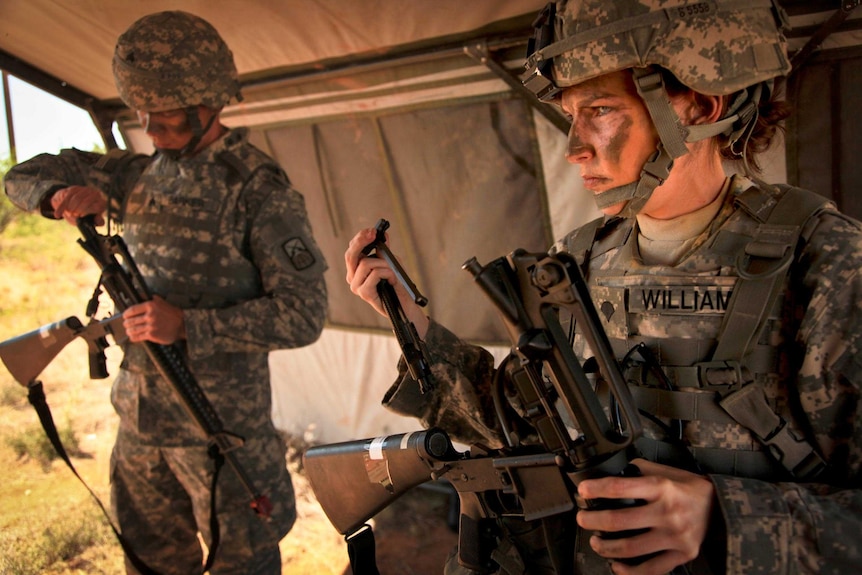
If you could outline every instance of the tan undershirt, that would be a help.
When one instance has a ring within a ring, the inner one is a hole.
[[[693,212],[668,220],[661,220],[652,218],[643,214],[637,214],[638,234],[638,249],[645,265],[675,265],[687,252],[696,239],[707,227],[719,211],[729,187],[730,180],[726,179],[721,191],[711,203]]]

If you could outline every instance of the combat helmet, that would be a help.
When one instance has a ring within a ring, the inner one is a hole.
[[[673,160],[689,152],[685,144],[724,133],[731,148],[742,140],[739,155],[744,162],[744,142],[756,122],[760,100],[769,94],[769,81],[791,71],[783,31],[787,19],[775,0],[561,0],[546,6],[534,22],[535,32],[529,46],[522,83],[544,101],[552,101],[562,89],[604,74],[631,69],[639,93],[646,105],[660,138],[659,150],[646,162],[639,181],[598,194],[596,200],[600,208],[628,201],[622,215],[633,216],[646,202],[654,189],[668,177]],[[688,88],[709,95],[730,96],[729,107],[723,118],[713,125],[682,126],[669,101],[659,68],[667,70]]]
[[[215,109],[221,108],[233,98],[241,99],[237,70],[230,49],[213,26],[199,17],[183,11],[165,11],[142,17],[131,25],[119,38],[115,48],[112,65],[115,82],[121,98],[130,108],[148,112],[158,112],[202,105]]]

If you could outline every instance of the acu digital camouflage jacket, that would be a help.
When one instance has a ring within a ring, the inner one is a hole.
[[[723,420],[702,401],[701,418],[683,415],[680,406],[652,416],[683,418],[683,441],[694,462],[716,487],[720,517],[702,549],[702,558],[711,560],[713,571],[737,575],[807,573],[839,574],[862,571],[862,443],[862,273],[862,224],[827,207],[809,220],[780,294],[756,343],[763,351],[753,354],[766,362],[754,379],[773,413],[781,416],[827,463],[826,470],[814,478],[795,478],[772,459],[752,433],[726,416]],[[640,340],[655,348],[668,371],[683,380],[686,362],[704,361],[704,350],[715,349],[726,307],[717,286],[730,291],[739,286],[736,255],[724,247],[754,228],[740,201],[746,191],[759,191],[750,181],[735,177],[722,209],[686,255],[675,266],[645,266],[639,258],[632,221],[608,221],[595,235],[616,240],[592,244],[585,272],[596,308],[613,301],[619,309],[601,316],[619,356]],[[433,320],[425,339],[433,367],[433,388],[422,396],[401,362],[401,376],[384,397],[384,404],[395,411],[420,418],[424,425],[440,427],[464,443],[480,442],[495,448],[504,444],[491,397],[494,360],[486,350],[466,343]],[[607,562],[590,553],[588,546],[576,541],[578,573],[610,573]],[[663,427],[646,425],[647,442],[662,441]],[[736,463],[748,457],[759,460],[750,473]],[[677,466],[678,459],[663,460],[661,449],[646,457]],[[714,409],[722,395],[709,391]],[[689,566],[692,573],[704,573],[700,563]],[[571,244],[569,237],[556,245],[559,250]],[[699,291],[680,287],[698,285]]]
[[[189,365],[228,430],[248,438],[271,426],[271,394],[267,356],[270,350],[305,346],[317,340],[324,325],[326,306],[325,261],[313,237],[302,196],[294,190],[283,171],[248,141],[247,129],[234,129],[194,156],[175,161],[160,155],[148,157],[117,151],[104,155],[66,149],[56,156],[44,154],[12,168],[5,178],[6,193],[19,208],[38,212],[45,197],[54,190],[71,185],[89,185],[100,189],[110,197],[109,213],[123,226],[123,235],[130,252],[152,292],[183,309],[187,336],[185,348]],[[165,446],[203,445],[206,439],[137,343],[127,347],[121,370],[111,396],[121,418],[121,428],[137,433],[142,442]]]

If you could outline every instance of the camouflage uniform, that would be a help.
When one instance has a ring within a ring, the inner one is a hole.
[[[295,521],[294,495],[284,459],[286,448],[271,422],[271,396],[267,352],[274,349],[300,347],[314,342],[323,328],[326,294],[323,272],[326,266],[312,236],[301,195],[292,189],[283,172],[247,141],[247,132],[242,128],[229,133],[197,155],[177,162],[158,154],[154,159],[115,153],[104,156],[65,149],[59,156],[41,155],[10,170],[5,181],[8,196],[25,210],[37,210],[46,194],[61,185],[92,185],[110,194],[113,214],[122,222],[129,250],[153,292],[184,310],[187,339],[184,343],[189,365],[228,430],[248,440],[237,454],[259,491],[269,495],[275,507],[273,524],[267,526],[248,508],[249,497],[229,467],[220,474],[217,507],[222,536],[213,573],[245,573],[250,554],[267,553],[280,572],[277,544]],[[123,533],[134,545],[135,552],[161,573],[193,573],[200,569],[200,549],[195,536],[198,526],[208,537],[211,464],[206,453],[206,439],[167,384],[157,373],[139,343],[127,346],[121,370],[113,385],[112,400],[121,420],[112,463],[112,483],[115,506]]]
[[[541,12],[522,81],[542,99],[551,100],[564,88],[604,74],[629,69],[661,142],[637,181],[596,195],[600,208],[627,202],[620,216],[597,221],[572,232],[551,249],[571,253],[581,265],[604,328],[620,361],[640,342],[653,352],[670,382],[670,389],[640,362],[623,361],[626,378],[645,421],[645,433],[636,445],[643,458],[705,474],[714,484],[718,505],[698,559],[686,566],[689,573],[841,573],[862,571],[862,547],[855,538],[862,527],[862,415],[859,402],[862,381],[862,312],[858,295],[862,289],[862,224],[843,215],[812,193],[733,177],[718,213],[674,265],[647,265],[640,256],[635,216],[672,169],[673,160],[689,152],[685,143],[712,138],[746,164],[746,141],[770,88],[767,81],[790,70],[784,40],[776,26],[777,7],[769,1],[605,0],[562,0]],[[504,440],[493,402],[495,365],[489,352],[464,342],[433,320],[425,337],[433,372],[433,387],[423,396],[401,362],[400,377],[383,398],[386,407],[444,429],[461,442],[503,447]],[[606,560],[594,554],[575,525],[573,512],[530,523],[500,519],[501,541],[496,558],[502,573],[555,573],[551,558],[567,573],[611,573]],[[673,74],[683,85],[703,94],[729,96],[727,112],[717,123],[683,127],[667,98],[660,68]],[[583,361],[588,352],[576,331],[572,347]],[[451,557],[446,573],[465,573]]]
[[[317,341],[325,321],[326,291],[323,275],[327,265],[313,238],[302,197],[274,161],[249,143],[247,129],[232,129],[200,152],[177,159],[162,153],[147,157],[116,150],[104,155],[64,149],[58,156],[41,155],[11,169],[5,179],[6,193],[21,208],[51,216],[47,201],[53,191],[73,185],[97,187],[109,197],[109,215],[120,223],[131,254],[152,292],[183,311],[187,339],[181,342],[188,364],[227,430],[246,439],[236,456],[255,488],[269,497],[275,509],[268,523],[250,509],[251,497],[228,465],[218,476],[215,505],[221,537],[211,574],[282,573],[278,543],[296,521],[295,498],[285,459],[286,446],[271,421],[271,394],[268,351],[305,346]],[[111,461],[112,504],[124,537],[144,563],[162,575],[188,575],[201,572],[202,554],[197,532],[211,544],[210,519],[213,464],[207,452],[208,442],[170,386],[158,374],[141,344],[129,344],[110,396],[121,421]],[[131,101],[167,109],[188,104],[183,98],[201,98],[202,85],[193,86],[192,93],[147,101],[148,91],[130,96]],[[219,108],[238,86],[233,68],[227,85],[216,84],[206,102]],[[215,33],[190,16],[195,33],[179,28],[183,38]],[[157,42],[144,42],[145,49],[164,45]],[[163,30],[165,15],[159,14],[159,30]]]
[[[649,459],[706,473],[716,488],[722,521],[712,528],[702,549],[702,560],[712,563],[712,572],[734,574],[811,572],[840,574],[862,569],[862,550],[855,538],[861,527],[858,511],[862,503],[862,413],[858,404],[862,379],[862,308],[857,294],[862,287],[862,224],[827,208],[807,225],[802,244],[760,340],[752,386],[762,391],[771,409],[783,418],[794,431],[811,442],[829,466],[815,479],[801,482],[780,466],[748,429],[707,409],[721,399],[723,389],[686,389],[677,393],[702,395],[701,416],[657,402],[654,382],[630,380],[640,407],[665,421],[682,418],[684,454],[655,446],[676,441],[668,437],[667,426],[646,424],[646,440],[637,447]],[[731,294],[738,280],[736,261],[724,243],[747,227],[753,218],[740,206],[739,195],[754,185],[744,178],[735,178],[724,206],[687,256],[675,266],[645,266],[639,261],[632,219],[612,218],[596,231],[597,242],[592,244],[585,272],[598,310],[612,301],[616,311],[601,318],[619,357],[640,340],[659,350],[659,360],[670,374],[682,374],[685,366],[709,360],[727,307],[717,303],[695,305],[689,290],[689,311],[680,310],[680,294],[673,295],[673,286],[698,285],[704,294],[717,285]],[[420,418],[425,426],[440,426],[462,442],[502,446],[503,440],[490,398],[494,370],[493,359],[485,350],[465,343],[433,321],[425,339],[431,354],[435,387],[422,397],[402,364],[402,376],[385,396],[384,405],[403,414]],[[610,573],[607,562],[591,553],[584,541],[570,542],[577,550],[577,573]],[[637,296],[651,289],[661,294],[650,307],[636,303]],[[555,250],[566,250],[572,243],[571,235],[555,245]],[[692,574],[706,572],[701,562],[690,566]],[[773,349],[767,362],[764,350]],[[540,567],[527,571],[544,573]]]

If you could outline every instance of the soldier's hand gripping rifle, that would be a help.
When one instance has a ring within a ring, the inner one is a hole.
[[[377,286],[378,295],[393,327],[393,332],[400,347],[411,376],[418,382],[421,394],[428,389],[431,375],[424,343],[419,337],[414,325],[406,316],[400,304],[394,287],[383,279]],[[376,239],[363,248],[362,253],[367,256],[372,255],[382,258],[394,272],[399,282],[416,304],[423,307],[429,302],[419,291],[386,245],[385,231],[389,228],[389,222],[381,218],[376,225]]]
[[[270,517],[272,505],[268,497],[257,490],[236,456],[235,450],[242,445],[243,439],[225,430],[222,421],[189,369],[182,353],[177,346],[145,341],[144,345],[147,354],[161,375],[177,393],[187,411],[208,438],[212,457],[218,462],[220,458],[224,459],[237,475],[241,483],[251,497],[251,506],[258,515],[266,519]],[[94,259],[101,270],[100,282],[113,301],[118,311],[123,312],[131,306],[151,300],[152,296],[142,276],[121,237],[117,235],[103,235],[96,232],[93,216],[78,219],[77,226],[83,237],[77,241]]]
[[[322,508],[338,531],[348,537],[364,528],[364,523],[407,491],[429,479],[446,478],[460,495],[461,511],[459,526],[459,563],[478,572],[492,572],[496,567],[490,557],[496,545],[495,522],[500,517],[518,517],[530,521],[569,511],[576,506],[633,505],[635,501],[587,502],[577,497],[577,483],[586,478],[631,473],[629,448],[642,431],[637,412],[576,262],[569,255],[532,254],[519,250],[484,267],[473,258],[464,265],[498,308],[506,324],[519,365],[512,382],[525,416],[539,437],[539,444],[526,444],[507,430],[509,422],[500,417],[509,445],[497,450],[474,444],[465,454],[457,451],[444,431],[437,429],[309,448],[304,457],[306,474]],[[579,324],[617,407],[607,416],[584,369],[575,356],[558,318],[561,311],[570,314]]]

